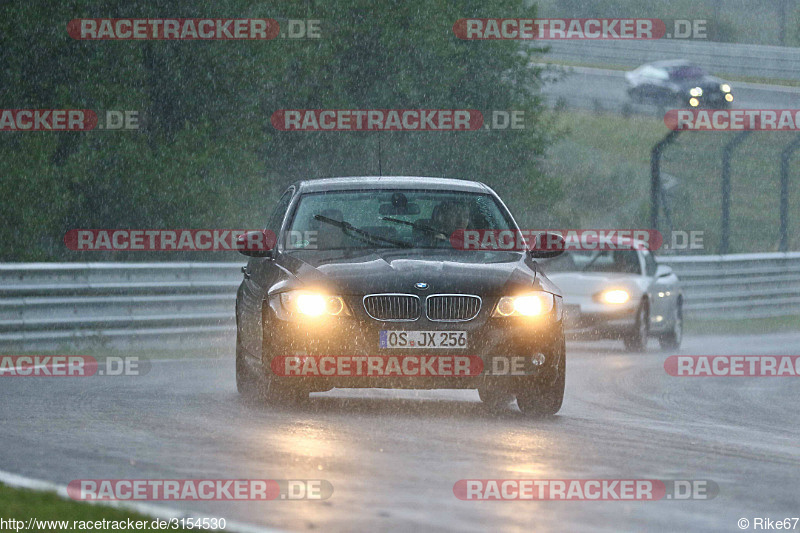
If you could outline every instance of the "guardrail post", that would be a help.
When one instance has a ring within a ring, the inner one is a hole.
[[[657,143],[653,147],[651,151],[651,199],[650,228],[657,231],[660,206],[661,183],[660,168],[661,155],[665,147],[673,142],[681,132],[681,130],[673,130]]]
[[[722,191],[721,226],[721,237],[720,254],[727,254],[729,249],[729,242],[730,222],[729,218],[730,210],[730,196],[731,192],[730,177],[730,161],[734,150],[740,144],[753,132],[749,131],[743,131],[735,136],[732,140],[725,145],[723,149],[722,162]]]
[[[784,252],[788,251],[788,192],[789,170],[789,162],[792,155],[800,146],[800,134],[783,149],[781,156],[780,179],[780,218],[779,241],[779,251]]]

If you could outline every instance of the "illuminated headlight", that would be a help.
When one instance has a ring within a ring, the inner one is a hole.
[[[720,87],[721,91],[725,93],[729,93],[731,92],[731,88],[729,84],[725,83],[723,84],[721,84]]]
[[[734,99],[732,94],[728,93],[727,95],[726,93],[724,97],[727,102],[733,102],[733,98]]]
[[[344,301],[341,297],[322,293],[306,291],[288,291],[280,295],[281,302],[285,309],[292,313],[296,313],[311,317],[317,317],[325,315],[334,316],[349,316],[350,314]]]
[[[690,106],[695,107],[696,107],[699,105],[699,101],[695,98],[691,98],[689,101]]]
[[[544,292],[533,292],[517,296],[506,296],[501,298],[495,308],[492,314],[493,317],[523,316],[528,317],[541,316],[550,313],[554,307],[554,295]]]
[[[702,96],[703,93],[702,88],[698,87],[693,87],[695,88],[690,89],[689,94],[693,97],[697,97]]]
[[[597,294],[594,298],[597,301],[609,304],[623,304],[629,301],[631,295],[626,290],[620,289],[610,289]]]

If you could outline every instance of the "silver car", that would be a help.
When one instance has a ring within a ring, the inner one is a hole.
[[[651,252],[644,247],[635,245],[631,249],[566,251],[562,256],[543,262],[542,266],[548,277],[563,291],[565,310],[565,325],[572,337],[611,338],[622,338],[628,351],[645,351],[649,336],[656,336],[663,349],[674,350],[680,346],[683,332],[683,297],[678,278],[668,265],[659,265]]]

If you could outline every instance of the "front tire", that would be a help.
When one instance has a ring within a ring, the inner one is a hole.
[[[627,351],[632,352],[639,352],[646,351],[649,334],[649,307],[646,299],[644,300],[637,310],[636,321],[633,329],[628,334],[623,337],[624,344]]]
[[[638,88],[631,88],[627,90],[630,101],[636,104],[641,104],[645,103],[645,99],[642,91]]]
[[[532,383],[532,387],[517,394],[517,404],[521,411],[526,415],[537,417],[555,415],[560,409],[563,402],[565,387],[566,363],[566,355],[565,344],[563,339],[560,348],[560,354],[557,352],[553,355],[560,355],[558,365],[549,372],[536,378]]]
[[[248,367],[244,358],[245,356],[241,347],[237,335],[236,348],[236,353],[235,370],[237,391],[243,396],[248,397],[252,397],[256,395],[258,391],[258,387],[257,378],[254,374]]]
[[[514,395],[508,392],[492,389],[479,388],[478,393],[482,403],[492,410],[500,410],[515,400]]]
[[[250,368],[245,360],[246,355],[237,338],[236,353],[236,382],[238,393],[247,398],[257,398],[268,404],[295,404],[300,403],[308,398],[308,392],[292,386],[288,383],[282,383],[278,381],[269,369],[255,372]]]
[[[674,321],[672,330],[658,337],[660,346],[663,350],[675,350],[679,349],[682,341],[683,333],[683,319],[682,302],[680,299],[676,305]]]

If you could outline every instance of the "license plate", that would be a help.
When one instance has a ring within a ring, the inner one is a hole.
[[[412,349],[416,348],[429,349],[464,349],[468,347],[466,331],[444,331],[440,330],[432,331],[381,330],[379,340],[380,348],[393,348]]]

